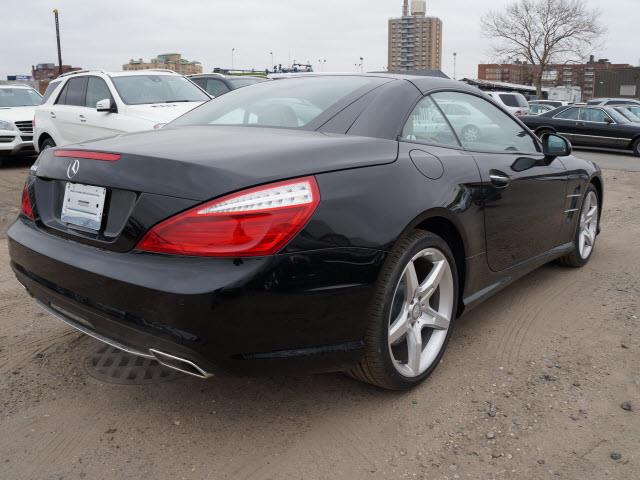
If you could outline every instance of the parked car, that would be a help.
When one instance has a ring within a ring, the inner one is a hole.
[[[267,78],[256,76],[227,76],[216,73],[205,74],[189,75],[188,78],[195,83],[213,97],[217,97],[236,89],[262,82],[268,81]]]
[[[570,106],[554,110],[538,116],[524,116],[521,120],[539,136],[549,133],[557,133],[568,138],[574,145],[625,149],[633,151],[635,155],[640,156],[640,124],[632,122],[621,113],[612,107],[580,106]]]
[[[35,106],[39,105],[42,100],[41,95],[31,87],[24,85],[10,85],[0,85],[0,165],[2,165],[3,157],[25,151],[33,150],[33,121]]]
[[[627,118],[629,120],[633,122],[640,122],[640,106],[624,105],[626,106],[615,106],[614,108]]]
[[[527,115],[529,112],[529,103],[526,98],[522,94],[515,92],[486,92],[492,99],[512,114],[512,115],[517,116]]]
[[[441,101],[439,104],[440,108],[446,115],[446,120],[438,111],[428,108],[423,108],[414,112],[413,130],[412,135],[416,137],[424,137],[428,135],[441,134],[450,130],[449,124],[453,125],[462,139],[471,142],[476,141],[481,138],[490,138],[491,135],[497,135],[499,131],[495,123],[480,111],[471,105],[464,105],[454,102]]]
[[[75,328],[113,346],[204,379],[214,372],[343,371],[382,388],[407,389],[423,381],[441,361],[456,318],[522,276],[553,259],[571,267],[585,266],[594,252],[603,196],[601,172],[594,163],[570,156],[571,144],[553,133],[539,139],[523,124],[470,85],[442,78],[380,74],[303,77],[267,82],[223,96],[192,111],[161,129],[43,151],[25,183],[21,214],[8,231],[11,265],[16,276],[41,307]],[[454,105],[479,113],[496,127],[476,138],[465,138],[456,119],[444,121]],[[422,130],[424,114],[450,129]]]
[[[554,108],[560,108],[558,107],[566,106],[570,104],[570,102],[557,100],[532,100],[528,102],[532,106],[535,104],[542,105],[546,105],[550,106]]]
[[[115,72],[99,71],[72,72],[62,75],[50,84],[42,105],[36,108],[35,119],[34,146],[38,151],[55,146],[66,145],[119,134],[153,129],[157,124],[165,124],[210,99],[209,95],[184,77],[168,70],[150,70]]]
[[[636,105],[640,106],[640,100],[631,99],[625,98],[598,98],[587,101],[587,105],[596,106],[603,106],[626,105]]]
[[[530,108],[529,115],[539,115],[553,110],[556,108],[551,105],[545,104],[531,104]]]

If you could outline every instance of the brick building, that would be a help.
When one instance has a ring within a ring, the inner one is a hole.
[[[640,67],[629,67],[625,68],[614,68],[597,71],[595,77],[595,97],[600,98],[640,98]]]
[[[58,65],[51,63],[43,63],[32,66],[32,76],[34,81],[37,82],[40,93],[44,93],[50,81],[56,78],[60,73]],[[81,70],[81,67],[73,67],[69,65],[62,65],[62,73],[68,73],[68,72]]]
[[[594,98],[596,89],[596,73],[613,69],[621,69],[632,68],[627,64],[612,64],[606,59],[595,60],[592,55],[590,60],[584,64],[572,63],[548,65],[543,74],[543,87],[567,87],[576,86],[581,88],[583,101]],[[535,81],[536,68],[530,64],[516,61],[516,63],[508,64],[478,64],[478,79],[483,80],[513,83],[528,85],[534,85]]]

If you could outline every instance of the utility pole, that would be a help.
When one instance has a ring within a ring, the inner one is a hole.
[[[236,49],[234,48],[232,48],[231,53],[231,70],[234,70],[234,57]]]
[[[54,15],[56,32],[57,46],[58,56],[59,74],[60,76],[63,72],[62,61],[61,48],[59,28],[59,20],[58,11],[59,10],[55,9],[53,11]]]
[[[453,55],[453,79],[456,80],[457,59],[457,52],[454,52]]]

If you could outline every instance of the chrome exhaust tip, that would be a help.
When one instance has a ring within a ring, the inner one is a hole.
[[[210,374],[193,362],[188,360],[153,349],[149,349],[150,352],[158,362],[167,367],[198,378],[205,379],[212,377],[212,374]]]

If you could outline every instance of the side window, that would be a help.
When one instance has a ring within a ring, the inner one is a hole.
[[[110,91],[107,85],[104,80],[98,77],[89,77],[88,80],[85,106],[92,108],[96,108],[96,102],[107,99],[111,100],[113,103],[113,99]]]
[[[206,79],[200,78],[189,78],[189,80],[190,80],[201,88],[204,89],[206,89]]]
[[[434,102],[430,97],[425,97],[418,103],[404,127],[401,135],[402,139],[409,141],[415,141],[439,145],[461,147],[454,133],[441,112]]]
[[[211,95],[215,96],[219,96],[225,94],[231,90],[221,81],[216,79],[207,79],[207,82],[205,90]]]
[[[577,108],[573,107],[575,108],[570,108],[563,111],[555,116],[554,118],[560,119],[571,120],[579,120],[580,118],[580,110],[582,109]]]
[[[489,101],[470,94],[458,92],[441,92],[431,95],[438,105],[447,103],[462,106],[468,111],[468,115],[446,115],[464,147],[471,150],[484,151],[533,153],[539,151],[537,143],[528,131],[521,126],[516,120]]]
[[[54,102],[55,104],[64,105],[66,104],[66,95],[68,91],[69,87],[69,82],[67,82],[63,87],[63,88],[56,101]]]
[[[589,122],[604,123],[608,120],[607,119],[611,120],[609,116],[602,110],[598,109],[582,109],[581,120]]]
[[[85,106],[85,93],[87,78],[85,77],[81,77],[79,78],[71,78],[66,84],[63,91],[58,99],[57,104],[77,106]]]

